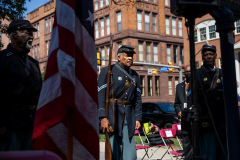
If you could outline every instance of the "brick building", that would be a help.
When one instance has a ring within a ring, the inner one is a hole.
[[[98,49],[101,53],[101,59],[108,59],[110,40],[110,33],[114,35],[113,46],[113,59],[117,61],[117,50],[122,45],[129,45],[135,48],[137,53],[134,57],[134,62],[139,62],[131,67],[138,72],[140,76],[142,96],[142,101],[145,102],[149,101],[166,102],[174,102],[175,94],[175,86],[180,82],[178,69],[174,69],[174,73],[168,72],[159,72],[160,66],[168,64],[168,62],[172,61],[174,65],[178,65],[180,59],[184,60],[183,55],[182,18],[174,16],[170,13],[170,0],[149,0],[129,2],[129,0],[122,0],[116,5],[110,0],[94,0],[95,35],[97,51]],[[147,70],[152,68],[158,68],[158,74],[149,74]],[[102,61],[101,68],[109,64],[107,61]],[[157,66],[151,66],[147,63],[159,65]]]
[[[129,0],[121,0],[118,5],[114,4],[111,0],[94,0],[95,37],[97,50],[101,51],[101,59],[108,59],[108,55],[110,42],[110,33],[114,34],[113,47],[113,59],[116,60],[118,55],[116,55],[118,48],[122,45],[129,45],[135,48],[137,53],[134,57],[134,61],[137,62],[132,68],[138,72],[140,76],[143,102],[149,101],[166,102],[174,102],[175,96],[175,87],[179,82],[179,69],[174,69],[173,73],[169,72],[160,72],[159,70],[161,65],[167,65],[171,60],[174,66],[178,65],[180,58],[184,63],[183,48],[183,32],[182,18],[176,17],[170,13],[170,0],[143,0],[139,2],[129,2]],[[27,14],[27,18],[39,31],[34,35],[33,48],[30,53],[35,59],[39,60],[42,72],[46,66],[49,45],[55,7],[55,1],[51,0],[42,6]],[[158,74],[149,74],[148,71],[154,68],[158,69]],[[103,66],[107,66],[108,62],[103,60],[99,72]],[[149,66],[154,64],[159,66]]]
[[[203,45],[207,43],[210,45],[215,45],[217,49],[217,56],[215,64],[216,64],[216,67],[221,68],[222,66],[221,62],[221,58],[220,39],[219,34],[216,30],[215,22],[216,22],[213,17],[210,16],[212,15],[207,14],[202,17],[195,20],[195,46],[196,62],[196,68],[197,68],[201,67],[202,63],[202,58],[201,51],[200,51]],[[235,34],[235,38],[234,51],[235,57],[236,75],[238,86],[238,93],[240,96],[240,64],[239,66],[240,58],[240,20],[235,21],[235,28],[236,28],[234,32]],[[185,62],[189,62],[190,58],[189,49],[189,43],[188,39],[187,30],[185,26],[183,30],[184,44],[184,56]]]
[[[48,57],[48,53],[50,42],[52,28],[54,20],[55,3],[57,3],[53,0],[51,0],[38,8],[27,14],[27,18],[34,27],[38,29],[38,31],[34,33],[33,47],[29,53],[31,56],[39,61],[41,71],[44,71],[44,69],[46,66]]]

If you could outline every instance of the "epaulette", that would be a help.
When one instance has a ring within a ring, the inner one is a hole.
[[[12,52],[8,52],[7,54],[6,52],[6,56],[10,56],[14,54]]]

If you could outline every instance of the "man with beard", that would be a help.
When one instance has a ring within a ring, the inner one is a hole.
[[[40,71],[38,61],[37,61],[28,55],[32,46],[33,36],[33,32],[38,31],[26,20],[13,20],[10,24],[7,30],[11,41],[8,45],[6,49],[0,52],[0,121],[0,151],[32,150],[31,138],[32,138],[33,123],[37,105],[42,83]]]
[[[207,156],[209,160],[223,160],[227,159],[227,148],[225,120],[225,111],[223,97],[223,85],[222,70],[215,67],[215,61],[217,56],[216,51],[216,46],[212,45],[203,45],[202,50],[202,55],[203,65],[197,71],[196,84],[197,88],[197,104],[199,108],[199,119],[200,141],[200,145],[201,159]],[[188,108],[191,107],[191,95],[188,95],[187,104],[188,102]]]
[[[142,119],[142,109],[141,96],[139,76],[134,70],[130,69],[133,63],[133,54],[135,54],[134,48],[126,45],[122,45],[118,50],[118,62],[111,67],[111,73],[112,71],[110,90],[109,95],[110,99],[109,114],[107,119],[105,103],[106,97],[107,77],[108,67],[103,68],[99,76],[98,83],[99,107],[99,117],[101,121],[101,127],[103,130],[103,132],[109,132],[109,125],[113,128],[114,132],[110,132],[109,135],[110,143],[112,148],[113,158],[115,160],[136,160],[136,147],[134,137],[133,137],[135,130],[140,128],[140,122]],[[114,126],[113,113],[115,117],[116,122]],[[113,108],[113,104],[115,107],[115,113]]]
[[[185,72],[184,72],[186,79],[185,81],[177,85],[176,88],[175,102],[174,105],[175,111],[178,116],[181,120],[181,131],[183,140],[182,145],[183,143],[183,148],[185,159],[186,160],[191,160],[192,158],[192,143],[191,128],[190,124],[187,120],[187,119],[186,115],[184,118],[182,111],[182,110],[187,109],[187,93],[189,85],[191,74],[191,72],[190,65],[186,65],[185,68]]]

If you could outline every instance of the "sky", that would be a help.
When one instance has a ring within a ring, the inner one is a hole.
[[[27,13],[31,12],[32,11],[46,3],[50,1],[51,0],[31,0],[29,3],[29,0],[26,0],[26,2],[25,6],[27,9],[27,10],[23,15],[26,19],[27,17]]]

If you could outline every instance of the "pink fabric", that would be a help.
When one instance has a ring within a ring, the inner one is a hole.
[[[59,156],[52,152],[48,151],[16,151],[12,152],[1,152],[0,155],[0,159],[5,160],[17,160],[15,159],[20,160],[62,160]]]
[[[136,148],[137,150],[142,149],[150,148],[150,146],[136,146]]]
[[[182,156],[184,152],[182,151],[184,150],[177,150],[175,151],[171,151],[169,152],[173,155],[178,155]]]
[[[182,131],[178,129],[178,125],[182,125],[180,123],[178,124],[174,124],[172,125],[172,129],[176,129],[178,131]]]
[[[135,133],[133,134],[139,134],[139,130],[135,130]]]
[[[162,138],[174,138],[176,135],[176,130],[174,129],[162,129],[161,131],[160,129],[160,134]],[[172,136],[167,135],[167,132],[171,132],[172,134]]]

